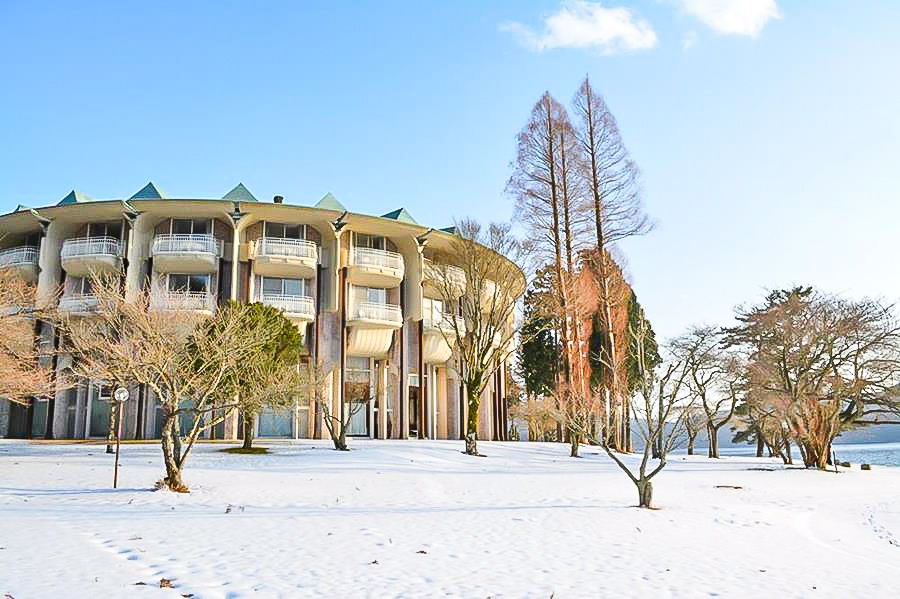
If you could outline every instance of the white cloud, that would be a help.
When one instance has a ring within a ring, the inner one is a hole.
[[[656,33],[648,22],[632,15],[631,11],[625,8],[604,8],[600,2],[590,2],[583,0],[573,0],[564,3],[557,12],[545,18],[543,31],[539,33],[529,26],[516,22],[501,24],[500,29],[516,36],[523,45],[535,51],[541,51],[558,48],[596,48],[606,55],[652,48],[656,45],[657,39]]]
[[[698,19],[718,33],[724,34],[747,35],[755,38],[769,20],[781,18],[781,14],[775,0],[675,0],[684,12]]]

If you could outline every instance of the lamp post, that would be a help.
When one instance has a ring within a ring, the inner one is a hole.
[[[122,408],[129,396],[129,391],[124,387],[118,387],[114,392],[113,397],[116,403],[116,428],[115,432],[116,440],[116,450],[114,472],[114,478],[113,489],[117,488],[117,483],[119,463],[122,413]]]

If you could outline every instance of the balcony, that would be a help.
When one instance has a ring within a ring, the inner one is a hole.
[[[427,258],[424,262],[423,281],[423,289],[426,297],[456,299],[464,294],[466,289],[466,274],[461,268],[454,266],[434,263]],[[445,298],[445,290],[449,293],[450,298]]]
[[[404,261],[400,254],[384,250],[370,248],[354,247],[351,252],[351,261],[349,267],[349,280],[355,285],[379,288],[391,288],[399,286],[404,276]]]
[[[263,237],[252,243],[251,256],[254,261],[254,270],[256,274],[277,277],[310,278],[315,276],[318,259],[318,250],[316,244],[309,241],[303,240],[281,238]]]
[[[395,305],[373,302],[359,302],[353,308],[349,316],[347,324],[350,328],[347,339],[347,351],[349,355],[360,356],[382,357],[388,355],[393,339],[393,332],[402,327],[402,313],[400,307]]]
[[[315,307],[313,298],[305,296],[270,294],[263,293],[258,296],[258,302],[277,308],[282,311],[287,318],[295,322],[295,324],[305,324],[315,320]]]
[[[76,293],[62,296],[60,299],[57,308],[59,312],[71,316],[87,316],[95,312],[99,304],[98,298],[92,294],[84,294]]]
[[[206,292],[164,291],[157,291],[151,297],[151,307],[159,310],[182,311],[188,311],[197,312],[205,314],[211,314],[215,311],[216,305],[216,299],[213,294]]]
[[[68,276],[87,277],[94,273],[98,274],[120,272],[122,268],[122,258],[123,250],[121,241],[113,237],[99,237],[75,238],[64,241],[61,254],[61,264]]]
[[[160,272],[174,272],[186,274],[198,274],[216,272],[218,265],[218,260],[222,256],[223,248],[222,241],[209,234],[162,234],[155,237],[153,241],[151,252],[155,269]]]
[[[0,269],[13,269],[29,283],[37,282],[38,272],[39,251],[37,247],[31,246],[21,246],[0,251]]]
[[[458,328],[462,334],[465,330],[463,319],[447,312],[439,314],[427,314],[423,320],[423,328],[422,349],[423,361],[427,363],[445,363],[451,356],[453,347],[456,341],[456,332]]]

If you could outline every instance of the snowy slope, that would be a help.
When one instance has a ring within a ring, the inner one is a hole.
[[[0,591],[18,599],[37,597],[224,597],[604,597],[695,597],[717,595],[731,597],[896,597],[900,565],[900,469],[878,468],[871,472],[847,471],[837,474],[785,469],[771,459],[676,457],[656,482],[656,511],[636,509],[634,487],[606,457],[587,447],[584,459],[569,459],[564,444],[480,443],[486,459],[463,456],[460,442],[420,441],[356,441],[352,453],[333,452],[321,441],[276,446],[269,456],[234,456],[218,453],[219,446],[199,446],[185,470],[191,495],[148,491],[162,473],[159,451],[155,445],[124,445],[120,489],[111,490],[112,460],[97,445],[40,445],[0,441]],[[162,577],[173,580],[174,589],[159,589]]]

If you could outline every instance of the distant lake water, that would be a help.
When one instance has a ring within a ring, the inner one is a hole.
[[[832,447],[839,461],[848,461],[854,464],[867,463],[877,465],[900,467],[900,442],[892,443],[837,444]],[[720,447],[721,455],[755,455],[755,446],[743,446],[739,447]],[[702,455],[707,449],[698,447],[695,452]],[[796,460],[799,456],[796,448],[793,453]]]

